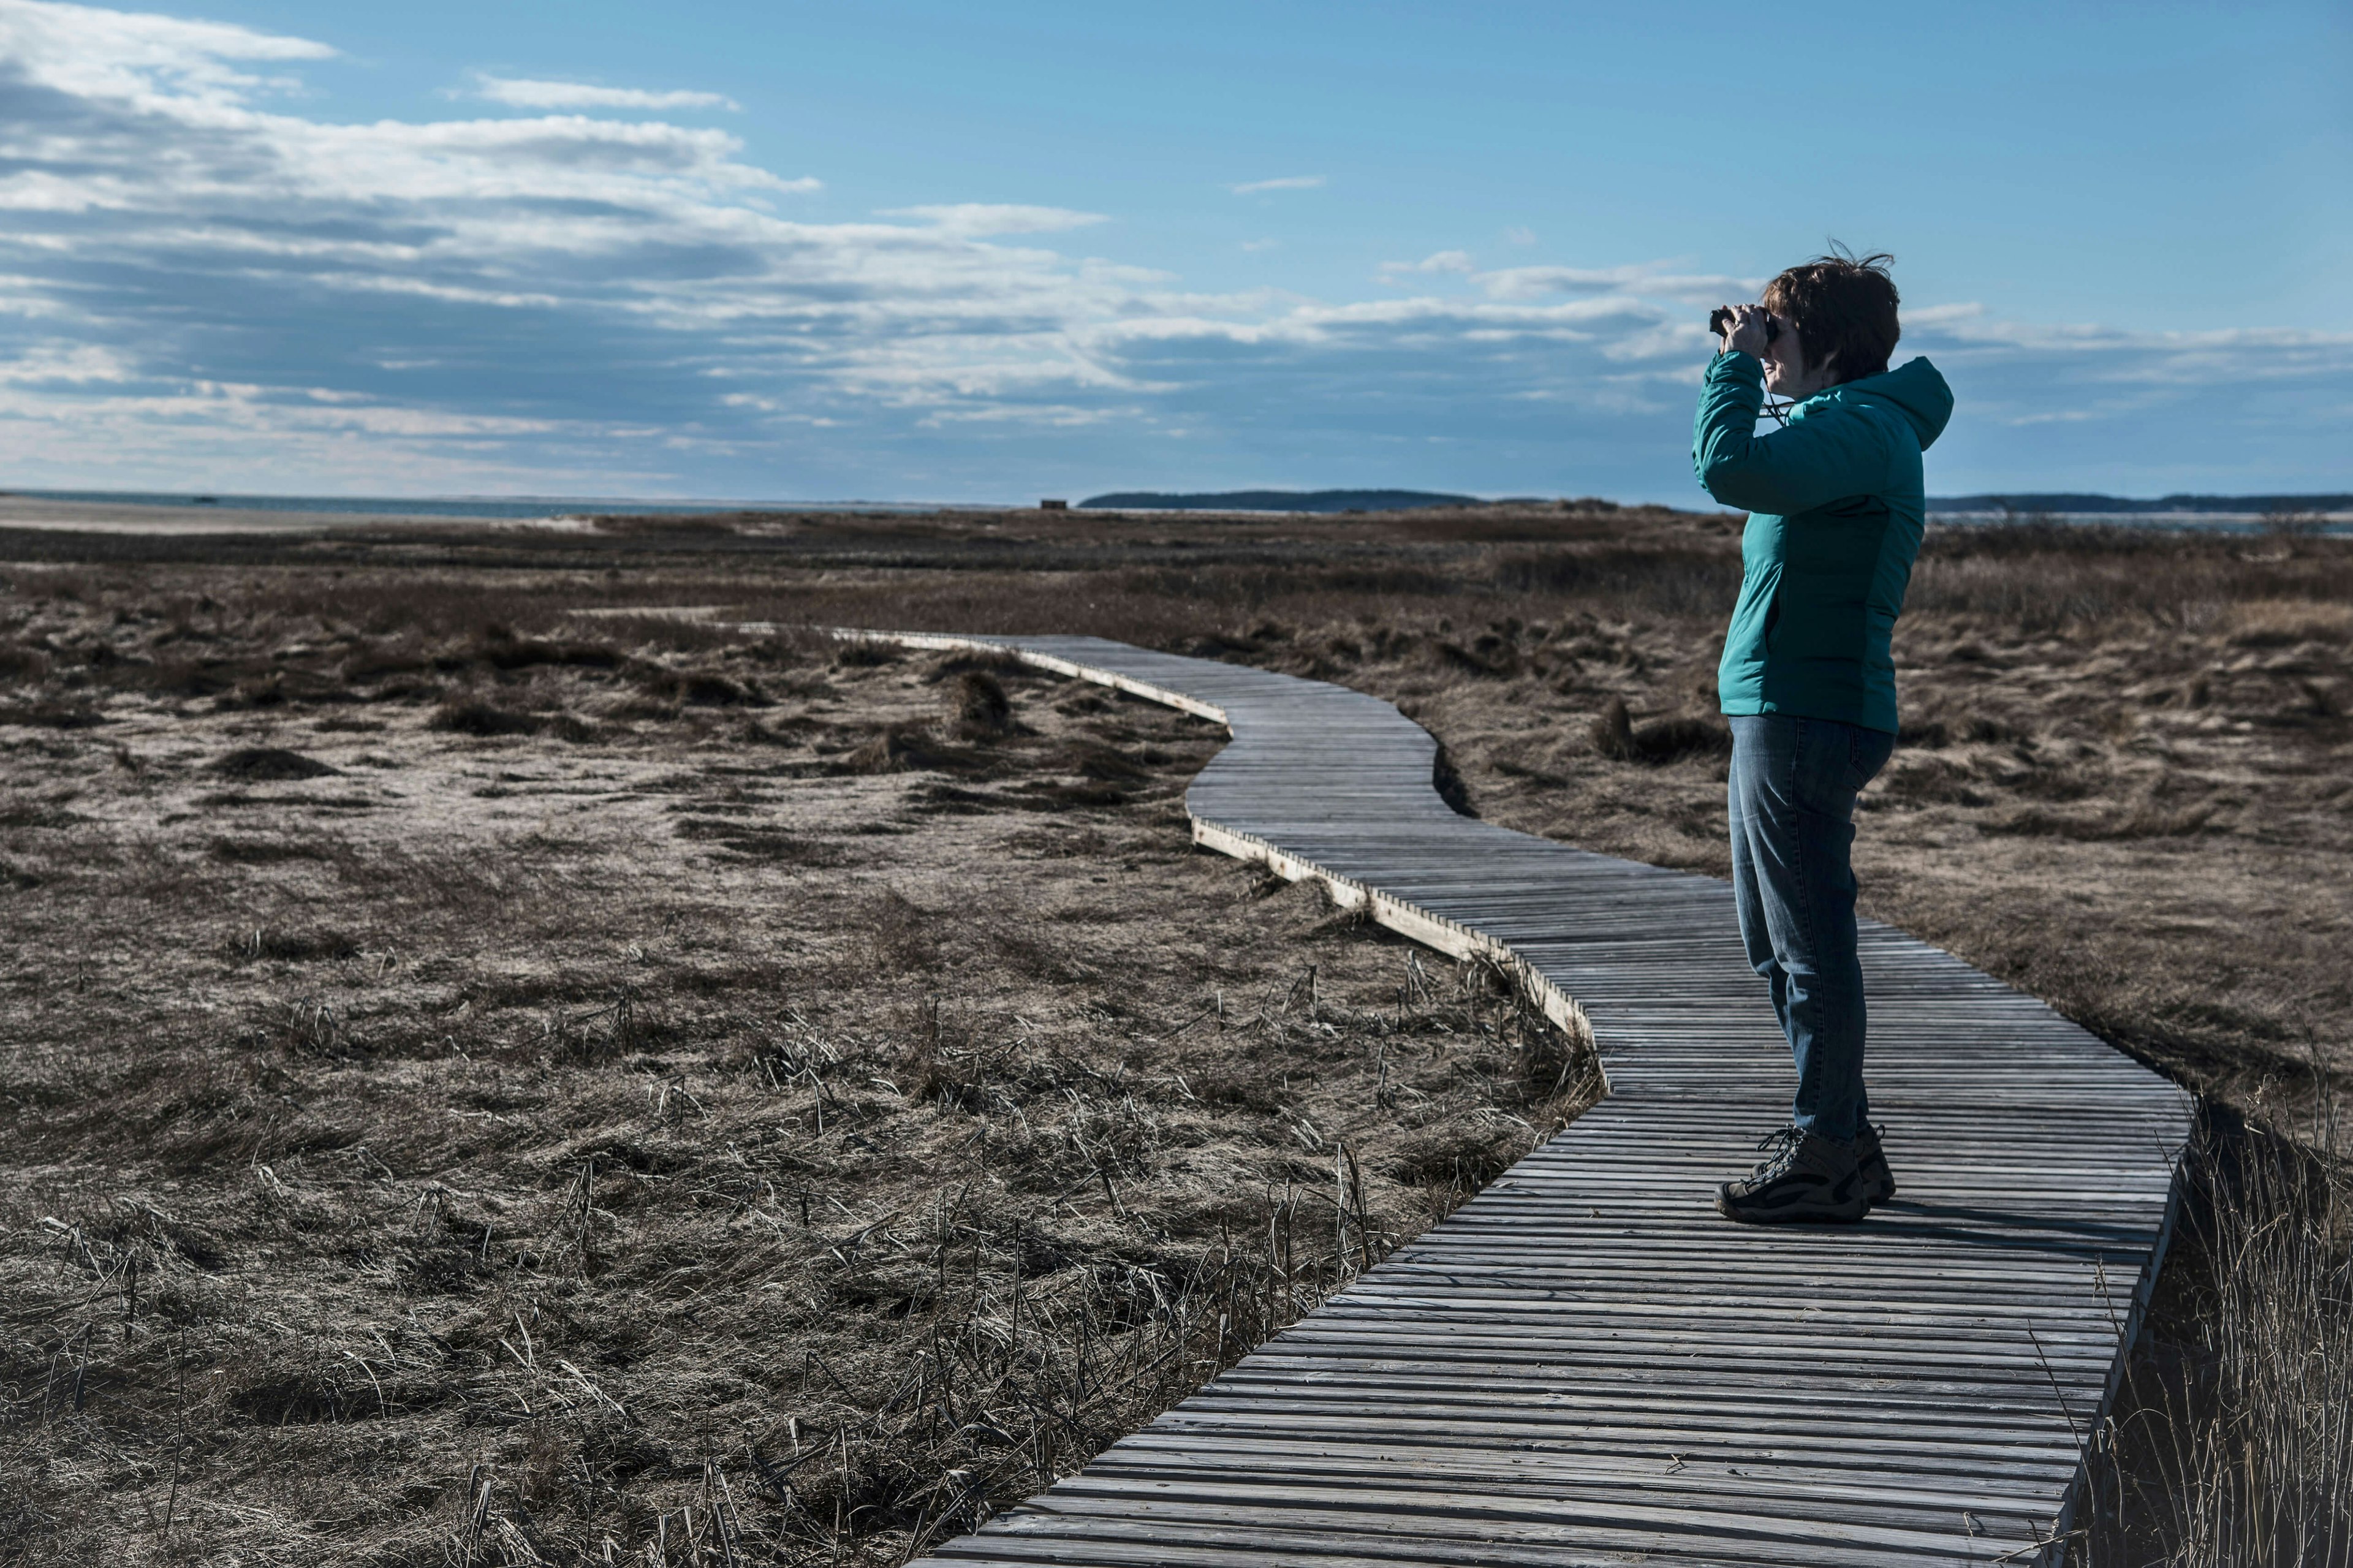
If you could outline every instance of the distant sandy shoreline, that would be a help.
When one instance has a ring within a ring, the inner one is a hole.
[[[366,528],[525,528],[578,531],[590,526],[586,518],[565,516],[533,518],[417,513],[268,510],[233,506],[150,505],[129,502],[69,501],[35,496],[0,495],[0,527],[68,531],[188,536],[230,533],[283,534]]]

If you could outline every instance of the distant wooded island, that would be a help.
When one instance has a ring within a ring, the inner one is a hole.
[[[2152,500],[2073,492],[2027,492],[1928,498],[1927,508],[1931,513],[2100,514],[2217,513],[2238,514],[2336,512],[2353,510],[2353,493],[2230,496],[2176,494]],[[1470,495],[1403,489],[1335,489],[1303,491],[1264,489],[1216,492],[1110,492],[1082,500],[1080,508],[1097,510],[1318,512],[1388,511],[1434,507],[1530,503],[1526,497],[1496,501]]]
[[[2116,497],[2095,493],[2052,492],[1928,498],[1927,506],[1930,512],[2031,513],[2084,514],[2211,513],[2329,512],[2353,510],[2353,493],[2235,496],[2176,494],[2152,500]]]

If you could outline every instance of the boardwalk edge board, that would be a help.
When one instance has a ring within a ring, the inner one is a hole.
[[[835,637],[1004,657],[1222,723],[1233,736],[1186,796],[1195,843],[1294,880],[1320,880],[1335,903],[1447,955],[1493,963],[1558,1026],[1593,1046],[1610,1098],[1310,1314],[1084,1468],[916,1562],[915,1568],[960,1563],[1125,1564],[1820,1563],[2055,1563],[2063,1554],[2089,1439],[2115,1398],[2173,1229],[2190,1097],[2047,1008],[1904,932],[1867,923],[1862,943],[1873,1003],[1873,1118],[1888,1122],[1900,1194],[1861,1226],[1762,1232],[1714,1221],[1705,1194],[1787,1111],[1788,1051],[1739,947],[1727,887],[1455,816],[1434,789],[1435,741],[1384,701],[1327,683],[1082,637],[988,637],[830,628]],[[1444,1480],[1366,1465],[1367,1450],[1426,1456],[1445,1449]],[[1934,1450],[1940,1485],[1923,1488],[1900,1455]],[[1683,1455],[1764,1453],[1694,1474]],[[1824,1464],[1852,1474],[1851,1489],[1821,1484]],[[1658,1497],[1641,1499],[1643,1467],[1659,1467]],[[1875,1312],[1883,1327],[1863,1349],[1855,1338]]]
[[[1591,1042],[1590,1026],[1578,1004],[1522,959],[1507,944],[1290,853],[1258,836],[1214,822],[1187,808],[1195,844],[1242,861],[1258,863],[1291,881],[1320,880],[1335,906],[1353,912],[1369,904],[1368,918],[1449,957],[1486,959],[1517,984],[1550,1022],[1580,1041]],[[833,628],[833,635],[847,640],[871,640],[929,650],[1003,653],[1064,677],[1101,684],[1138,698],[1168,706],[1232,729],[1226,710],[1182,692],[1023,647],[1019,642],[941,634],[877,632],[853,628]]]

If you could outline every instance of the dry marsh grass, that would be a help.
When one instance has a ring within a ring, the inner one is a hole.
[[[0,1561],[887,1563],[1006,1502],[1140,1421],[1467,1193],[1578,1103],[1571,1055],[1493,988],[1187,846],[1176,796],[1217,737],[1176,716],[1006,665],[718,624],[1088,632],[1338,680],[1394,699],[1441,739],[1458,798],[1491,820],[1647,860],[1722,874],[1722,739],[1711,675],[1737,569],[1736,520],[1591,505],[1361,519],[749,518],[542,541],[367,537],[204,552],[176,542],[12,540],[0,612],[0,894],[23,960],[7,978],[0,1227],[0,1445],[28,1485],[1,1502]],[[2336,1138],[2353,919],[2353,548],[2333,538],[2219,539],[2031,527],[1934,534],[1898,636],[1907,731],[1863,810],[1865,907],[2035,993],[2237,1111]],[[2297,1230],[2315,1196],[2222,1162],[2210,1246],[2170,1268],[2149,1353],[2207,1370],[2136,1384],[2118,1418],[2137,1433],[2175,1390],[2175,1458],[2126,1434],[2119,1483],[2213,1504],[2103,1550],[2101,1561],[2220,1563],[2197,1521],[2251,1521],[2243,1476],[2343,1474],[2242,1368],[2295,1342],[2307,1393],[2345,1375],[2336,1341],[2287,1341],[2209,1261],[2342,1321],[2342,1222]],[[2337,1247],[2262,1252],[2292,1230]]]
[[[2329,1120],[2302,1138],[2225,1113],[2208,1116],[2185,1167],[2182,1208],[2174,1251],[2147,1322],[2126,1364],[2118,1399],[2104,1418],[2082,1412],[2086,1468],[2065,1557],[2076,1568],[2335,1568],[2353,1559],[2353,1165],[2327,1142]]]
[[[1219,740],[1199,722],[1004,665],[719,633],[566,641],[564,658],[515,658],[520,639],[387,628],[374,637],[232,595],[163,632],[295,677],[266,710],[156,687],[140,597],[99,586],[17,609],[16,632],[77,652],[108,640],[98,731],[0,731],[12,809],[0,1257],[0,1560],[20,1563],[893,1562],[1047,1482],[1165,1406],[1466,1195],[1561,1121],[1588,1089],[1567,1043],[1482,970],[1440,967],[1297,888],[1192,851],[1176,796]]]

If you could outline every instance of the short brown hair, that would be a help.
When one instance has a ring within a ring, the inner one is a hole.
[[[1883,373],[1900,336],[1898,315],[1899,296],[1888,270],[1894,258],[1883,252],[1858,258],[1834,243],[1831,252],[1779,273],[1764,290],[1761,300],[1767,310],[1793,324],[1808,367],[1821,366],[1835,359],[1835,374],[1841,384]]]

